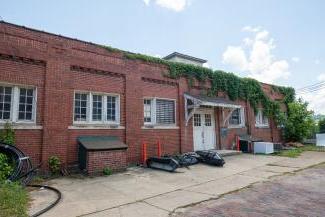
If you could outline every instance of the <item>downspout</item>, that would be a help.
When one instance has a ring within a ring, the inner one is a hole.
[[[250,114],[248,110],[252,109],[250,108],[248,100],[246,100],[246,112],[247,122],[246,120],[247,134],[250,135],[251,135],[251,125],[250,123],[251,119]]]
[[[219,150],[220,150],[222,149],[221,144],[221,134],[220,119],[220,107],[217,107],[217,123],[218,137],[218,142]]]
[[[272,144],[274,142],[274,138],[273,133],[274,129],[273,128],[275,124],[274,125],[273,119],[273,117],[270,122],[271,132],[271,138]]]
[[[183,123],[181,123],[181,110],[183,106],[183,108],[185,107],[180,104],[182,104],[181,101],[183,96],[182,95],[180,92],[179,82],[178,84],[177,82],[178,94],[178,102],[179,100],[178,106],[179,104],[178,115],[179,131],[179,153],[182,153],[182,131]],[[184,112],[186,112],[185,109]],[[186,127],[185,124],[184,127]],[[184,101],[183,103],[185,103]]]

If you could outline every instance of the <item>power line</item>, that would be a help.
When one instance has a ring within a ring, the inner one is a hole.
[[[299,91],[299,90],[295,92],[308,92],[319,90],[324,88],[325,86],[325,84],[321,84],[323,85],[315,86],[315,87],[303,90],[301,90]]]
[[[307,89],[319,86],[325,84],[325,81],[321,81],[323,82],[320,82],[310,85],[300,88],[297,88],[297,91],[301,91]]]
[[[323,86],[323,87],[310,90],[306,91],[300,91],[300,92],[298,91],[295,93],[300,94],[306,94],[315,92],[321,90],[325,89],[325,86]]]

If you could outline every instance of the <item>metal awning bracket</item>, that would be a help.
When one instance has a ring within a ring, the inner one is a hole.
[[[227,123],[229,119],[232,114],[232,112],[237,108],[230,108],[230,111],[225,118],[223,124],[223,126],[226,126],[226,121]]]
[[[230,109],[230,113],[229,113],[224,121],[224,126],[226,122],[230,117],[232,112],[236,109],[241,107],[241,106],[232,102],[229,102],[224,99],[210,98],[197,96],[193,96],[190,94],[184,93],[185,119],[185,125],[187,126],[189,121],[194,114],[196,110],[202,106],[210,106],[215,107],[228,108]]]
[[[199,108],[202,103],[202,101],[192,97],[185,94],[184,93],[185,107],[185,125],[187,126],[189,121],[194,114],[197,109]],[[191,103],[189,106],[188,101],[192,102]]]

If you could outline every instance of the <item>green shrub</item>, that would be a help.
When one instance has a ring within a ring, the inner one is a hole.
[[[5,128],[0,131],[0,141],[5,143],[7,144],[14,145],[15,143],[15,133],[13,129],[11,124],[8,122],[6,123],[5,123],[4,127]]]
[[[0,186],[0,216],[7,217],[27,217],[27,215],[28,195],[26,191],[22,186],[17,183],[3,182]]]
[[[0,183],[7,179],[12,172],[13,170],[12,166],[9,164],[9,160],[7,156],[4,154],[0,153]]]
[[[280,109],[279,102],[275,101],[268,96],[263,90],[261,83],[254,79],[250,78],[242,78],[234,74],[218,70],[214,70],[204,67],[170,61],[142,54],[129,52],[110,47],[111,46],[101,46],[109,52],[118,52],[125,58],[131,60],[139,60],[144,62],[165,65],[169,72],[164,72],[163,75],[174,79],[184,78],[187,79],[189,86],[192,87],[195,79],[198,81],[200,86],[204,85],[210,81],[211,87],[206,94],[210,96],[216,96],[219,92],[223,92],[227,94],[231,100],[235,100],[239,99],[248,101],[256,113],[258,105],[262,105],[265,111],[265,114],[269,117],[273,117],[278,122],[282,121],[277,119],[279,116]],[[295,100],[295,88],[272,85],[272,92],[276,92],[282,94],[284,97],[280,103],[287,105]]]
[[[321,118],[323,119],[319,120],[318,124],[319,128],[319,131],[318,129],[319,133],[325,133],[325,118]]]
[[[48,160],[49,168],[52,174],[58,174],[60,171],[61,166],[61,162],[59,158],[60,157],[54,156],[50,156]]]
[[[304,138],[308,138],[311,134],[312,133],[314,128],[315,128],[315,124],[313,118],[313,112],[308,110],[308,104],[300,99],[296,101],[288,104],[288,113],[287,118],[284,124],[284,130],[286,141],[297,141],[301,142]]]
[[[105,167],[103,170],[103,174],[107,176],[112,174],[112,169],[108,167]]]

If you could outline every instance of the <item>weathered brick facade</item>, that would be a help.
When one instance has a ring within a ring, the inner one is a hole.
[[[1,22],[0,27],[0,82],[18,85],[29,85],[37,88],[37,109],[36,124],[23,125],[15,124],[17,145],[31,157],[34,163],[47,162],[48,157],[57,154],[65,165],[77,163],[77,137],[83,135],[112,135],[117,136],[128,145],[126,161],[121,160],[121,164],[126,164],[138,163],[141,159],[141,144],[145,141],[149,146],[149,156],[156,153],[155,145],[158,139],[162,142],[163,153],[179,153],[193,150],[193,128],[191,123],[185,128],[184,105],[184,92],[190,92],[196,95],[202,91],[197,87],[189,88],[185,79],[173,80],[162,75],[167,71],[166,66],[152,63],[145,63],[139,60],[130,60],[123,58],[121,53],[110,52],[99,46],[94,44]],[[74,94],[75,90],[120,94],[120,125],[117,129],[109,126],[73,126],[73,106]],[[253,111],[246,102],[238,102],[246,108],[246,127],[238,129],[229,129],[227,136],[222,137],[220,133],[222,122],[221,108],[215,108],[216,132],[216,148],[231,148],[235,140],[235,135],[248,133],[268,141],[281,141],[280,131],[274,126],[274,122],[270,120],[270,127],[266,129],[255,128],[255,120]],[[155,97],[168,98],[176,100],[176,127],[169,129],[143,129],[143,97]],[[273,92],[269,85],[263,84],[266,93],[274,100],[282,97]],[[96,154],[91,156],[92,161],[101,160]],[[109,158],[118,154],[114,153]]]
[[[109,168],[113,170],[111,171],[119,171],[125,169],[127,166],[127,162],[125,150],[110,150],[108,151],[96,151],[88,152],[87,157],[87,172],[90,174],[97,174],[102,172],[104,167],[105,168]]]

